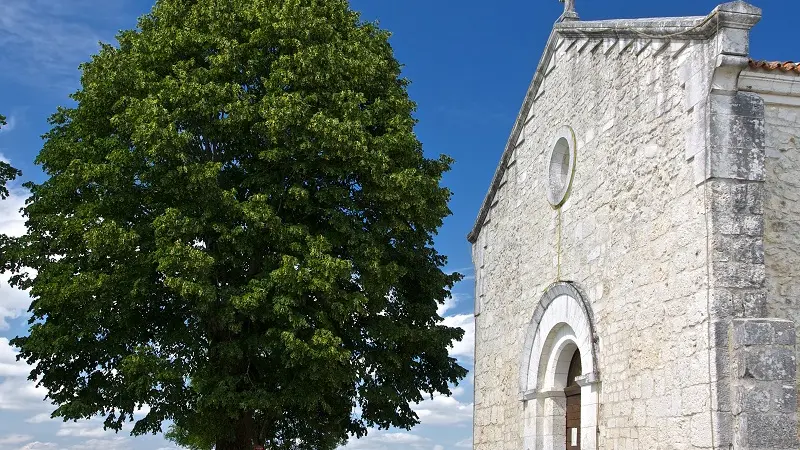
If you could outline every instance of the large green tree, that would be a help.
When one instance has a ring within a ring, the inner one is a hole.
[[[159,0],[134,30],[119,33],[117,46],[105,45],[82,69],[81,88],[72,96],[77,106],[58,109],[37,160],[49,178],[41,184],[27,183],[32,195],[24,210],[28,231],[24,237],[4,241],[4,269],[13,272],[12,284],[32,293],[30,334],[12,340],[55,405],[54,416],[77,420],[101,414],[112,430],[134,419],[133,434],[159,432],[165,420],[174,423],[172,437],[198,448],[247,450],[257,443],[272,448],[330,449],[371,427],[410,427],[419,422],[410,405],[428,394],[445,393],[467,373],[447,352],[463,331],[442,325],[436,310],[460,275],[443,273],[445,258],[434,249],[432,238],[448,213],[449,191],[439,183],[452,162],[448,157],[426,158],[414,133],[414,108],[384,30],[362,21],[345,0]],[[142,404],[151,407],[145,416],[135,412]]]

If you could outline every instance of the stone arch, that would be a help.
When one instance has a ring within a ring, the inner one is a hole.
[[[520,366],[520,398],[523,404],[524,428],[523,433],[525,450],[548,448],[564,448],[567,435],[565,416],[565,390],[570,360],[576,349],[580,352],[583,375],[576,380],[581,387],[581,411],[580,440],[582,450],[597,448],[597,410],[599,391],[599,375],[597,363],[598,347],[591,307],[577,288],[572,283],[560,282],[549,287],[542,297],[527,328]]]

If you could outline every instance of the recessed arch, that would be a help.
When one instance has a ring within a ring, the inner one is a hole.
[[[567,437],[565,389],[568,383],[570,363],[577,350],[580,357],[581,375],[575,379],[580,386],[580,441],[582,450],[597,448],[597,408],[600,384],[597,362],[598,347],[591,308],[577,288],[570,283],[562,282],[550,286],[543,295],[526,330],[520,368],[520,395],[525,420],[523,433],[525,450],[545,448],[564,448]]]

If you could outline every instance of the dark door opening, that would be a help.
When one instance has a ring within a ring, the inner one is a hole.
[[[581,388],[574,380],[582,374],[580,352],[576,349],[572,357],[568,371],[567,384],[565,389],[566,403],[566,450],[580,450],[580,439],[581,425],[580,421],[581,411]]]

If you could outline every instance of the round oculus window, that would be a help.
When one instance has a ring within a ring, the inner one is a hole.
[[[548,158],[547,179],[547,194],[549,203],[556,208],[561,207],[567,199],[571,188],[575,168],[576,148],[574,131],[569,126],[564,126],[558,132],[551,143],[550,148],[550,157]]]

